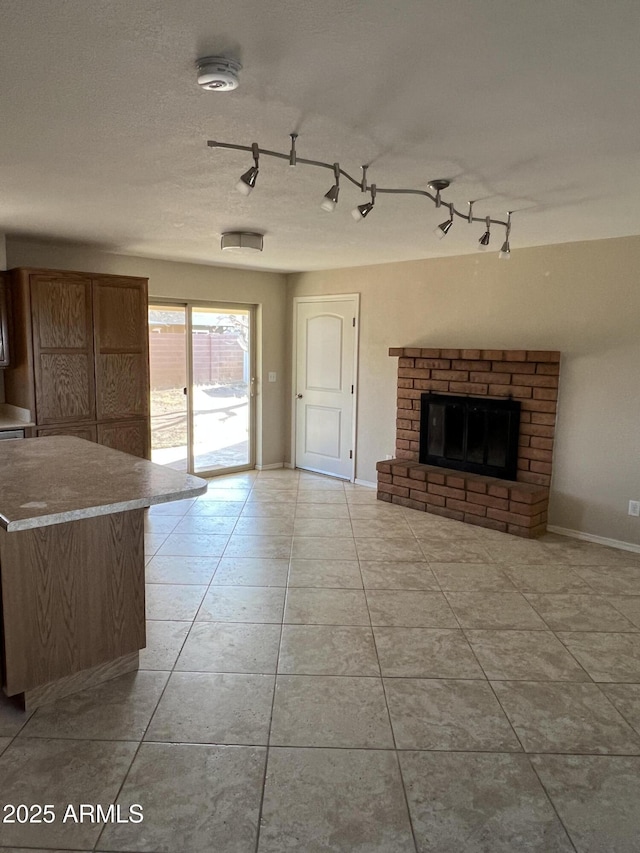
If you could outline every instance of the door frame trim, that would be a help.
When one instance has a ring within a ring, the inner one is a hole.
[[[355,300],[355,327],[353,363],[353,370],[354,390],[352,404],[352,430],[351,441],[353,453],[351,461],[351,469],[348,481],[354,484],[355,480],[357,453],[357,423],[359,376],[360,297],[360,292],[335,294],[300,296],[293,296],[292,362],[291,380],[291,423],[290,450],[291,468],[296,469],[297,408],[295,404],[297,389],[297,356],[298,342],[297,338],[298,312],[298,306],[302,303],[343,302]]]

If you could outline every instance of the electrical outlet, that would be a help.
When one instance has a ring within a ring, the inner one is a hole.
[[[386,460],[390,460],[394,458],[393,455],[387,454],[385,458]]]
[[[268,375],[268,381],[271,382],[276,382],[277,376],[276,372],[269,372]]]
[[[640,517],[640,501],[630,500],[629,505],[628,514],[631,516]]]

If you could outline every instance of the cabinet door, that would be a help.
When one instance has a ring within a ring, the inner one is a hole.
[[[147,459],[149,458],[149,422],[145,420],[132,420],[127,422],[98,424],[98,443],[117,450],[136,456]]]
[[[5,276],[0,273],[0,367],[5,367],[9,365],[8,323],[8,313],[7,290],[6,280]]]
[[[33,344],[37,423],[42,424],[95,420],[92,307],[90,279],[63,273],[59,275],[34,275],[30,276]]]
[[[145,280],[93,278],[93,291],[97,416],[97,421],[114,420],[135,417],[149,417],[149,389],[147,311],[147,283]]]

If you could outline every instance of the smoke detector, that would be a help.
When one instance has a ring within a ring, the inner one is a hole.
[[[234,60],[216,56],[209,56],[197,60],[198,75],[197,79],[198,85],[207,90],[214,91],[230,91],[237,88],[239,84],[238,75],[242,67],[240,63]]]

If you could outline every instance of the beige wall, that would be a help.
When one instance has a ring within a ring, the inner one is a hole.
[[[640,544],[640,519],[628,517],[628,501],[640,497],[640,237],[518,250],[516,246],[510,262],[500,262],[494,253],[301,274],[289,276],[288,333],[292,322],[291,300],[294,296],[361,292],[360,364],[358,409],[357,478],[374,482],[376,462],[393,452],[395,432],[395,395],[397,360],[387,356],[389,346],[455,347],[497,349],[550,349],[562,351],[559,409],[555,449],[550,524],[634,544]]]
[[[286,287],[285,276],[279,274],[114,255],[78,246],[43,244],[7,238],[7,261],[9,267],[32,266],[149,277],[149,292],[151,297],[211,301],[224,301],[259,305],[258,376],[258,433],[257,460],[260,465],[281,464],[284,458],[285,374],[285,331]],[[267,383],[268,371],[277,372],[277,383]]]

